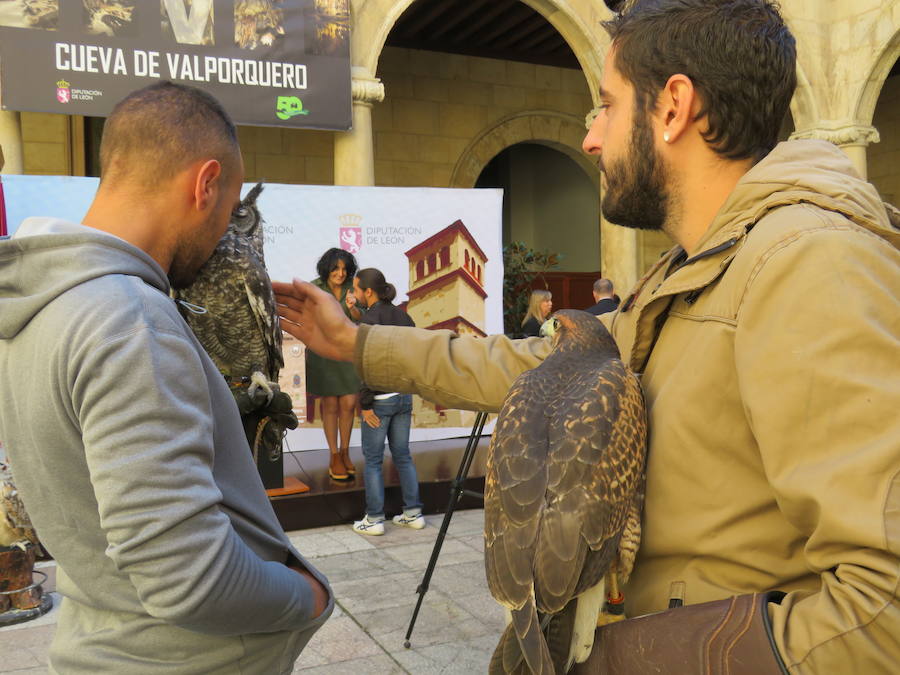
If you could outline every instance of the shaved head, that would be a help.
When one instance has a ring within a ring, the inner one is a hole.
[[[612,281],[606,278],[602,278],[595,281],[593,285],[593,292],[599,295],[612,295],[614,288]]]
[[[134,92],[117,104],[104,126],[100,149],[101,183],[114,184],[124,182],[150,189],[198,161],[214,159],[220,163],[225,177],[239,164],[239,147],[234,124],[220,103],[210,95],[198,89],[169,82],[161,82]]]

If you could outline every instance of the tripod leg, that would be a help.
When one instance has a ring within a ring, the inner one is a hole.
[[[425,594],[428,590],[430,581],[456,505],[465,491],[463,486],[466,479],[488,414],[480,411],[477,416],[455,479],[452,484],[450,498],[429,562],[422,580],[417,589],[418,597],[404,641],[404,647],[410,648],[410,640]]]

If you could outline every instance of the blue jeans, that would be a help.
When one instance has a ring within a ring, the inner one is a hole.
[[[380,420],[380,426],[374,429],[363,420],[361,423],[362,450],[365,462],[366,513],[370,520],[384,519],[384,481],[382,469],[385,439],[387,439],[394,463],[399,475],[404,512],[420,512],[422,505],[419,499],[419,493],[417,475],[409,449],[409,437],[411,422],[412,396],[407,394],[400,394],[386,399],[373,401],[373,410]]]

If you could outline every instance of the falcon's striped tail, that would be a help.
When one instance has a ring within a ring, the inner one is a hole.
[[[543,634],[533,598],[522,609],[511,611],[511,621],[504,631],[492,657],[488,671],[490,675],[554,675],[555,671],[548,646]]]

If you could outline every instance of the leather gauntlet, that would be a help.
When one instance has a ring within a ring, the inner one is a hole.
[[[780,603],[785,594],[778,592],[745,594],[723,600],[685,606],[610,624],[597,629],[592,653],[586,662],[576,665],[575,672],[581,675],[719,675],[787,675],[787,670],[774,644],[766,606],[768,602]]]

